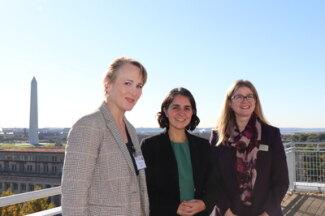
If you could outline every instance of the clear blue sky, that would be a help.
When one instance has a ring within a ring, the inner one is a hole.
[[[112,59],[124,55],[136,58],[144,64],[148,71],[148,82],[144,88],[142,97],[136,106],[127,116],[136,127],[157,127],[156,114],[165,95],[172,88],[182,86],[191,90],[196,99],[201,123],[198,127],[214,127],[227,88],[237,79],[249,79],[254,83],[260,94],[265,115],[271,124],[280,127],[325,127],[325,12],[325,1],[274,0],[270,1],[203,1],[151,1],[147,0],[133,1],[118,1],[10,0],[0,0],[0,92],[1,96],[0,115],[0,127],[29,127],[29,113],[30,81],[34,75],[38,81],[39,105],[39,127],[69,127],[80,117],[96,109],[103,99],[102,82],[103,75]]]

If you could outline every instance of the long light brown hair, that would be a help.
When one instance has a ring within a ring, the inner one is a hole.
[[[235,92],[236,92],[238,88],[242,87],[246,87],[250,89],[254,95],[255,97],[255,102],[256,100],[254,112],[257,117],[264,123],[268,123],[267,122],[263,114],[261,105],[259,97],[256,89],[252,83],[250,81],[241,79],[234,82],[234,83],[229,89],[227,92],[217,124],[215,129],[218,133],[218,139],[219,137],[217,144],[218,146],[221,142],[222,143],[228,139],[230,135],[230,125],[235,122],[235,114],[230,105],[231,99],[234,93]]]

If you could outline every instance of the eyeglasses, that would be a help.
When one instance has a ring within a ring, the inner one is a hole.
[[[243,102],[245,98],[248,102],[254,102],[255,100],[255,96],[254,94],[250,94],[246,96],[239,94],[233,96],[230,98],[236,102]]]

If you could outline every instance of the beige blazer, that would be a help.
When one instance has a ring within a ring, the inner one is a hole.
[[[148,200],[144,169],[140,170],[137,177],[133,163],[127,148],[121,137],[111,113],[106,107],[104,102],[99,110],[78,120],[69,133],[64,162],[62,180],[62,210],[64,216],[93,216],[97,215],[106,216],[114,215],[125,216],[142,216],[149,215]],[[125,123],[137,153],[141,151],[135,128],[124,118]]]

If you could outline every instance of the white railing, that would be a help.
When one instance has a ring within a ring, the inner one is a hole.
[[[54,216],[62,213],[62,211],[61,206],[59,207],[54,208],[46,210],[45,210],[31,214],[25,216]]]
[[[325,142],[293,142],[289,143],[285,143],[284,145],[286,153],[289,173],[290,186],[289,187],[290,190],[298,191],[321,192],[325,192]]]
[[[303,190],[307,191],[312,191],[314,190],[324,192],[325,190],[325,169],[318,164],[323,161],[325,157],[325,143],[315,143],[306,142],[302,143],[284,143],[286,153],[289,172],[290,185],[289,189],[294,190],[302,191]],[[23,193],[9,196],[5,197],[0,197],[0,207],[16,204],[28,201],[62,194],[60,185],[59,187],[55,187],[46,189]],[[61,206],[55,208],[42,211],[28,215],[26,216],[53,216],[58,214],[62,214]],[[317,176],[313,175],[313,173],[301,172],[302,169],[307,171],[314,170],[317,168]],[[310,144],[307,149],[306,144]],[[303,178],[304,181],[298,181]]]
[[[61,186],[57,187],[56,187],[45,189],[34,191],[18,194],[13,195],[4,197],[0,197],[0,207],[22,203],[27,201],[53,196],[62,194],[61,193]],[[57,207],[55,208],[46,210],[28,215],[29,216],[52,216],[63,213],[62,212],[61,207]]]

